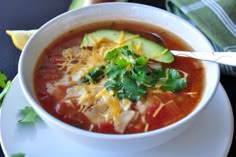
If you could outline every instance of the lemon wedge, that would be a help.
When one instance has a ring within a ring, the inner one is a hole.
[[[37,30],[36,29],[34,30],[6,30],[6,33],[10,36],[12,40],[14,45],[20,50],[22,50],[27,42],[30,38]]]
[[[37,30],[38,29],[35,29],[31,30],[6,30],[6,32],[11,38],[15,47],[19,49],[20,50],[22,50],[27,42],[30,38]],[[90,5],[95,3],[106,2],[108,1],[106,0],[72,0],[72,1],[68,9],[69,10],[73,10],[82,7]],[[116,0],[116,2],[126,2],[129,0]]]

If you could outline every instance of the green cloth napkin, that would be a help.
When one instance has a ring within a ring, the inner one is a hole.
[[[187,20],[195,26],[209,39],[213,46],[215,50],[220,52],[223,51],[231,51],[236,53],[236,0],[166,0],[166,6],[167,10]],[[231,75],[236,77],[236,67],[228,66],[224,65],[220,65],[222,73]]]

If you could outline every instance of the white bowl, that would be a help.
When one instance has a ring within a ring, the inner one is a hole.
[[[63,33],[82,25],[99,21],[115,19],[130,20],[134,20],[158,26],[166,29],[179,36],[183,39],[196,51],[214,51],[206,38],[196,29],[191,25],[178,17],[166,11],[153,7],[139,4],[129,3],[104,3],[100,4],[94,5],[65,13],[53,19],[42,26],[26,45],[20,58],[19,65],[19,76],[20,84],[24,94],[29,102],[37,112],[39,115],[48,125],[53,127],[57,131],[63,132],[69,137],[77,141],[82,145],[101,150],[126,152],[131,151],[139,151],[151,148],[164,143],[174,138],[188,128],[201,114],[200,114],[207,105],[209,101],[212,97],[219,82],[219,66],[216,64],[208,62],[203,62],[205,69],[205,87],[203,93],[202,99],[198,105],[188,116],[173,124],[157,130],[143,133],[123,135],[100,134],[79,129],[69,125],[55,118],[45,111],[40,105],[34,93],[33,82],[33,73],[36,62],[46,46]]]

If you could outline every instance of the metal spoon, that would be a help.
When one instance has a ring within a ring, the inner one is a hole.
[[[203,60],[214,62],[227,65],[236,66],[236,52],[195,52],[183,51],[179,51],[171,50],[171,53],[177,56],[181,56],[193,58]]]
[[[236,52],[196,52],[184,51],[170,50],[173,55],[187,57],[194,58],[196,59],[209,61],[218,63],[227,65],[236,66]],[[163,45],[164,41],[158,34],[151,32],[145,32],[149,35],[155,38],[156,42]]]

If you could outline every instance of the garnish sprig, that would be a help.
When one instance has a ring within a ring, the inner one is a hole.
[[[148,66],[148,59],[143,56],[141,56],[130,50],[127,45],[122,45],[124,46],[117,47],[113,49],[108,51],[105,55],[105,59],[107,63],[107,66],[104,66],[102,71],[100,70],[94,69],[87,75],[93,80],[98,81],[98,77],[100,79],[106,76],[108,80],[106,81],[104,86],[108,91],[112,90],[119,99],[128,99],[132,101],[136,101],[137,100],[146,93],[148,88],[159,88],[166,91],[177,92],[181,90],[186,87],[186,78],[180,76],[179,72],[177,70],[168,68],[164,69],[160,67],[153,69]],[[99,75],[90,75],[95,71],[99,71]]]

